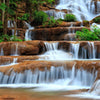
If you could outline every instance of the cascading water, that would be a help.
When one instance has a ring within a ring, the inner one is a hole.
[[[58,18],[64,19],[65,13],[61,11],[58,12],[54,10],[47,10],[49,11],[45,11],[45,14],[46,12],[49,17],[53,16],[55,19],[60,19]]]
[[[10,64],[9,62],[5,64],[1,65],[0,66],[1,67],[5,67],[14,65],[19,64],[17,62],[18,58],[13,58],[13,60]]]
[[[0,56],[3,56],[4,54],[3,48],[1,48]]]
[[[69,28],[68,28],[69,40],[72,41],[73,40],[71,36],[69,35],[71,34],[75,34],[75,29],[72,29],[73,26],[74,28],[73,22],[71,22],[71,24]]]
[[[90,59],[95,59],[96,57],[96,50],[94,44],[94,42],[88,42],[89,46],[89,54],[88,52],[89,56]]]
[[[44,43],[46,48],[47,52],[40,56],[40,57],[44,57],[45,58],[40,58],[40,60],[68,60],[72,59],[72,54],[71,53],[67,53],[62,50],[59,50],[58,48],[58,44],[60,43],[56,42],[54,43],[50,42],[46,42]]]
[[[30,30],[33,30],[34,28],[35,27],[31,27],[31,25],[26,22],[24,23],[27,25],[28,29],[26,31],[25,35],[25,39],[26,41],[31,40],[33,40],[31,38],[31,34]]]
[[[17,27],[17,25],[15,21],[9,20],[8,21],[8,28],[13,28]],[[14,33],[17,35],[17,30],[16,30],[16,34],[14,29],[12,29],[12,30],[12,36],[14,36]]]
[[[80,43],[76,43],[78,44],[72,44],[72,51],[75,59],[78,59],[78,55],[79,51]]]
[[[14,56],[19,56],[18,45],[18,43],[15,43],[12,47],[11,51],[11,55]]]
[[[41,71],[37,69],[33,71],[29,70],[25,70],[23,73],[19,72],[18,74],[18,72],[14,72],[14,70],[13,69],[7,70],[9,71],[4,74],[1,71],[0,74],[0,87],[5,87],[10,85],[8,84],[16,84],[15,88],[16,86],[17,88],[17,84],[24,84],[24,87],[26,87],[25,84],[28,86],[27,84],[30,84],[29,87],[31,86],[32,87],[36,86],[37,83],[38,86],[42,86],[40,85],[43,84],[47,85],[47,83],[49,83],[48,86],[53,83],[54,85],[58,85],[63,88],[63,86],[67,88],[67,87],[74,86],[74,89],[76,85],[76,88],[80,88],[89,87],[92,85],[95,80],[97,74],[93,69],[93,73],[87,71],[83,69],[76,69],[75,67],[75,63],[72,68],[72,70],[70,69],[66,69],[66,67],[65,66],[61,66],[57,67],[51,66],[50,70],[48,70],[45,66],[44,71]],[[73,73],[74,70],[74,75]]]
[[[100,4],[99,6],[100,2],[100,1],[97,1],[97,9],[94,8],[96,8],[95,2],[94,4],[94,1],[90,0],[60,0],[59,6],[58,4],[56,8],[61,10],[62,9],[66,9],[70,12],[68,13],[72,13],[78,18],[76,19],[80,21],[85,20],[90,20],[94,18],[95,16],[100,15],[100,10],[99,12]],[[95,14],[96,10],[97,10],[97,13],[99,14]]]

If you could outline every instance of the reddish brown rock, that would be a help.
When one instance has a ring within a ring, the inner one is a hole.
[[[69,27],[41,28],[40,29],[31,30],[32,31],[32,34],[35,34],[32,37],[34,36],[35,39],[37,39],[37,40],[47,40],[47,41],[55,41],[55,40],[59,40],[59,38],[62,34],[67,34],[68,33]],[[79,31],[83,29],[83,27],[72,27],[70,29],[72,31],[73,29],[76,32],[76,31]],[[86,28],[89,29],[89,28]],[[84,28],[85,28],[85,27]]]
[[[40,41],[26,41],[22,42],[4,42],[0,43],[0,50],[2,47],[5,55],[9,55],[13,54],[17,51],[19,55],[36,55],[42,53],[43,52],[42,48],[43,50],[43,43]]]
[[[98,70],[99,72],[100,64],[99,59],[98,61],[94,61],[90,60],[91,61],[87,60],[87,61],[82,60],[84,61],[79,61],[75,60],[77,61],[27,61],[21,62],[18,64],[12,66],[4,67],[0,67],[0,72],[2,72],[6,74],[8,74],[6,72],[12,68],[14,68],[12,69],[16,72],[22,72],[26,70],[33,70],[37,68],[40,70],[44,70],[46,66],[48,70],[49,70],[51,66],[55,66],[56,67],[61,66],[65,66],[65,69],[67,66],[67,70],[69,67],[69,69],[73,69],[72,68],[75,63],[75,68],[78,69],[82,68],[90,72],[93,72],[94,69],[94,71]]]

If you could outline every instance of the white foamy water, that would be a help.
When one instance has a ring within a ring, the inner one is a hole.
[[[100,10],[99,12],[100,5],[100,1],[97,2],[97,13],[99,14],[95,14],[95,5],[94,1],[90,0],[60,0],[59,6],[58,4],[56,7],[56,8],[61,10],[62,9],[66,9],[70,12],[68,13],[72,13],[78,18],[76,19],[80,21],[85,20],[90,20],[94,18],[95,16],[100,15]]]
[[[83,69],[76,69],[75,67],[75,63],[72,68],[73,69],[68,69],[62,66],[57,67],[51,66],[50,70],[47,70],[47,68],[44,69],[44,71],[41,71],[37,69],[33,71],[29,70],[25,70],[23,73],[19,72],[19,73],[13,71],[13,69],[8,70],[6,73],[7,74],[2,74],[4,73],[0,72],[0,87],[6,87],[17,88],[21,87],[19,88],[24,88],[37,87],[33,90],[38,91],[57,91],[62,90],[60,91],[71,90],[82,89],[86,89],[90,88],[93,83],[95,80],[97,73],[98,72],[94,72],[94,69],[92,73],[89,72]]]
[[[74,58],[77,59],[78,59],[78,57],[79,53],[78,55],[79,51],[80,43],[76,43],[78,44],[71,44],[72,46],[72,51],[74,55]]]
[[[75,97],[82,98],[95,99],[99,99],[100,100],[100,80],[97,80],[93,85],[88,92],[83,92],[79,94],[66,95],[66,97]]]
[[[73,97],[76,98],[74,97],[79,98],[91,99],[98,100],[96,99],[100,100],[100,96],[99,96],[85,92],[85,93],[76,94],[70,95],[65,95],[65,97]]]
[[[33,30],[35,28],[33,27],[29,24],[26,22],[24,23],[27,25],[28,29],[26,31],[25,35],[25,39],[26,41],[31,40],[33,40],[31,38],[31,34],[30,30]]]
[[[91,59],[95,59],[96,57],[96,49],[94,45],[94,42],[88,42],[89,48],[89,52],[88,52],[90,60]]]
[[[45,53],[39,56],[40,57],[39,60],[88,60],[86,59],[93,60],[97,60],[99,57],[99,55],[97,59],[97,54],[96,51],[97,53],[97,48],[94,43],[95,42],[88,42],[88,45],[86,49],[85,50],[84,46],[80,46],[80,43],[71,43],[70,48],[69,46],[68,50],[64,51],[63,49],[59,48],[59,42],[46,42],[44,43],[45,45],[46,50]]]
[[[56,42],[54,42],[48,43],[50,42],[46,42],[44,43],[47,51],[42,55],[41,55],[39,60],[70,60],[74,57],[73,56],[71,53],[66,52],[62,50],[59,50],[58,48],[58,44],[60,43]]]

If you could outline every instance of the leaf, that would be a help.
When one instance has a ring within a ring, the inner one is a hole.
[[[3,12],[7,7],[4,3],[1,3],[0,8]]]

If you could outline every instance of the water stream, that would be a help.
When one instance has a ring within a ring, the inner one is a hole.
[[[31,37],[31,31],[29,31],[34,29],[34,27],[33,27],[29,24],[26,22],[24,23],[27,25],[28,29],[26,31],[25,36],[25,40],[28,41],[28,40],[32,40]]]
[[[0,65],[0,67],[6,67],[18,64],[17,61],[18,59],[17,58],[13,58],[13,60],[11,63],[9,62],[4,63],[6,64]]]
[[[58,48],[59,43],[57,42],[52,42],[48,43],[50,42],[46,42],[44,43],[47,51],[42,55],[39,57],[43,57],[38,60],[71,60],[73,56],[70,52],[68,53],[63,50],[59,49]]]
[[[100,5],[100,1],[97,2],[97,9],[95,9],[95,5],[94,1],[90,0],[60,0],[59,6],[58,4],[56,7],[56,8],[62,10],[62,9],[66,9],[66,10],[70,12],[68,13],[72,13],[78,18],[76,19],[80,21],[85,20],[90,20],[94,18],[95,16],[100,15],[100,9],[99,11]],[[97,12],[94,11],[97,10]]]
[[[24,87],[30,88],[28,87],[40,87],[40,90],[39,88],[37,89],[41,91],[41,88],[45,90],[46,91],[52,90],[56,91],[54,90],[59,90],[60,88],[60,90],[65,88],[65,90],[69,90],[86,88],[90,88],[94,82],[97,75],[97,73],[94,69],[92,72],[92,73],[83,69],[82,68],[78,69],[75,68],[75,63],[72,68],[73,69],[66,69],[68,68],[64,66],[54,67],[56,66],[51,66],[50,70],[48,70],[45,66],[44,71],[39,71],[41,70],[37,69],[33,71],[29,70],[25,70],[23,73],[19,72],[18,74],[18,72],[14,72],[12,68],[9,70],[4,74],[1,72],[0,73],[0,87],[10,87],[12,83],[12,86],[17,87],[23,86],[21,87],[25,88]],[[52,86],[59,86],[59,88],[55,88],[51,87],[49,88],[50,84]],[[46,87],[43,86],[47,85],[46,86]],[[31,84],[29,85],[26,84]],[[25,85],[22,85],[23,84]]]
[[[3,56],[4,54],[3,48],[1,48],[0,56]]]

